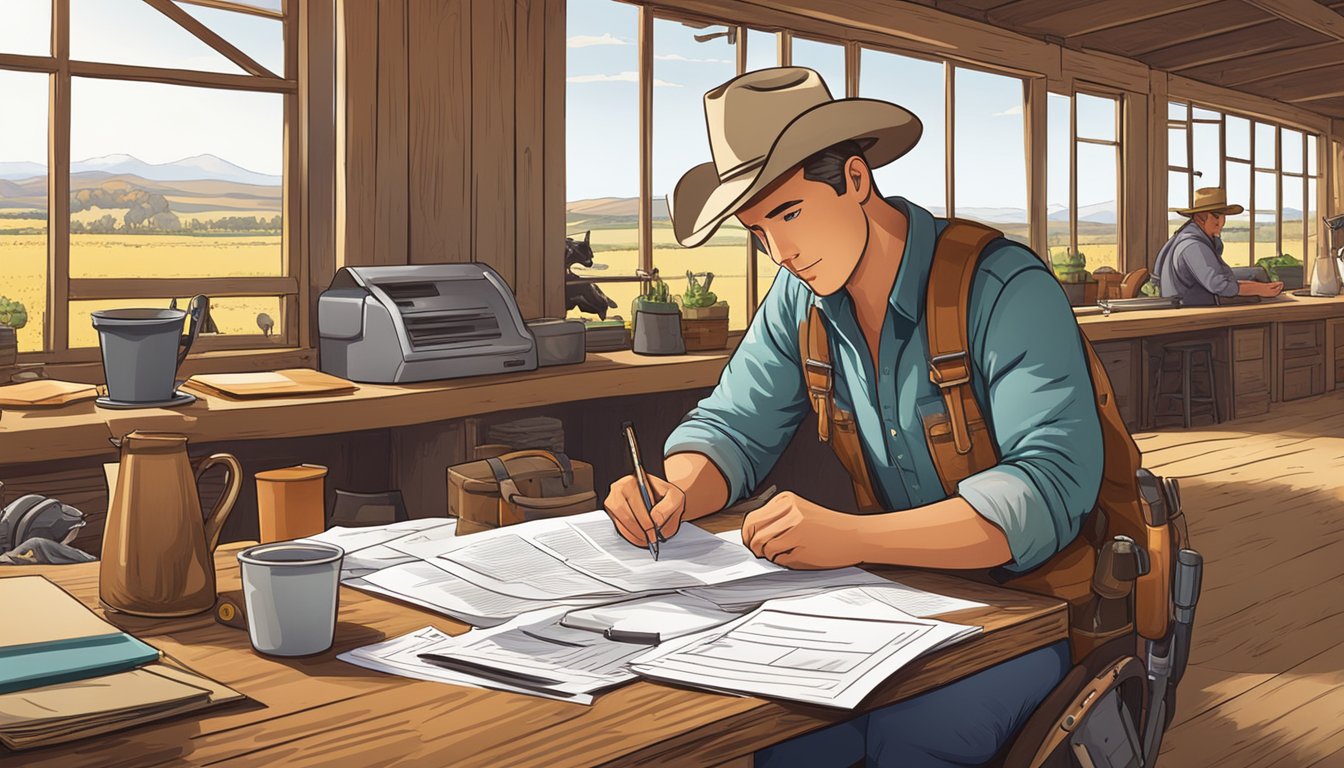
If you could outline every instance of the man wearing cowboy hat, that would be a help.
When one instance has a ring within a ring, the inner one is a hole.
[[[1179,297],[1183,306],[1218,304],[1218,299],[1239,296],[1275,297],[1284,288],[1281,282],[1264,283],[1252,281],[1238,281],[1230,266],[1222,260],[1223,244],[1220,236],[1228,215],[1240,215],[1245,209],[1240,205],[1228,205],[1222,188],[1202,188],[1196,190],[1194,204],[1191,208],[1170,210],[1189,219],[1161,249],[1155,262],[1153,279],[1163,297]]]
[[[637,546],[675,534],[682,522],[713,513],[743,498],[766,477],[810,408],[799,346],[800,321],[816,307],[828,333],[835,404],[852,413],[882,513],[859,515],[826,508],[794,493],[781,493],[744,519],[743,540],[757,555],[791,568],[820,569],[868,563],[937,568],[1029,570],[1070,544],[1097,498],[1102,472],[1101,434],[1089,371],[1076,323],[1062,287],[1032,251],[1000,237],[987,246],[974,272],[967,316],[975,395],[984,406],[1001,462],[945,492],[924,435],[923,419],[945,410],[939,388],[931,382],[924,305],[935,242],[947,223],[903,198],[880,196],[869,169],[898,159],[915,145],[923,128],[916,117],[896,104],[864,99],[833,99],[817,73],[804,68],[776,68],[745,74],[707,93],[704,100],[713,161],[687,171],[670,199],[674,234],[687,247],[706,242],[726,218],[735,215],[781,268],[717,386],[672,432],[665,447],[664,478],[649,477],[658,501],[647,513],[633,477],[614,482],[604,505],[622,536]],[[1069,669],[1068,645],[1063,641],[855,720],[794,739],[755,756],[760,764],[962,766],[989,762]]]

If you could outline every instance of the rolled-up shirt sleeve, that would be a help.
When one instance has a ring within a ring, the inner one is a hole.
[[[1231,268],[1205,243],[1194,240],[1190,240],[1180,246],[1179,259],[1189,272],[1191,277],[1214,296],[1229,297],[1238,295],[1239,284]]]
[[[1103,464],[1101,431],[1088,364],[1078,327],[1064,294],[1054,277],[1042,267],[1027,267],[1000,282],[998,277],[983,277],[976,291],[983,299],[972,303],[972,351],[980,384],[977,396],[985,404],[1001,459],[999,465],[962,480],[957,491],[979,514],[1003,531],[1013,555],[1009,570],[1026,571],[1049,559],[1078,536],[1082,521],[1094,507],[1100,486]]]
[[[721,471],[729,486],[728,505],[736,502],[756,488],[782,454],[809,408],[799,359],[798,334],[801,296],[807,291],[790,276],[779,275],[770,289],[712,393],[701,401],[671,433],[664,447],[664,455],[688,452],[704,454]]]

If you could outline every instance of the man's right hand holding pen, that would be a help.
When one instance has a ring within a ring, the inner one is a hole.
[[[667,457],[663,465],[669,480],[646,473],[655,502],[651,510],[644,506],[636,476],[632,474],[619,479],[612,484],[604,505],[618,532],[633,545],[643,548],[657,540],[657,533],[661,532],[664,539],[670,539],[676,534],[684,520],[693,520],[717,511],[726,505],[728,493],[727,481],[707,457],[697,453],[678,453]]]

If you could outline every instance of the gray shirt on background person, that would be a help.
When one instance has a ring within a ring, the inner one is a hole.
[[[1159,252],[1153,270],[1155,282],[1162,297],[1179,297],[1184,306],[1214,305],[1219,297],[1232,297],[1238,295],[1239,289],[1238,281],[1230,266],[1222,260],[1223,244],[1221,238],[1210,238],[1192,219],[1184,224]]]

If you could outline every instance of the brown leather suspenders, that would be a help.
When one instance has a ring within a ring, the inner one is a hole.
[[[948,414],[925,422],[925,436],[946,493],[952,494],[961,480],[996,464],[999,458],[972,388],[968,327],[969,295],[979,255],[988,242],[1002,236],[998,231],[973,222],[952,219],[937,240],[929,279],[926,307],[931,380],[940,388]],[[815,303],[800,325],[801,358],[811,405],[818,416],[818,440],[830,443],[851,478],[861,512],[882,511],[865,459],[853,415],[835,406],[828,334]]]

